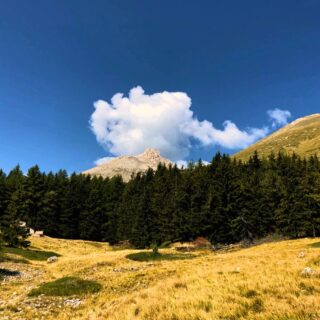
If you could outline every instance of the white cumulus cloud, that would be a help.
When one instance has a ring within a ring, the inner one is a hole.
[[[288,118],[292,117],[291,116],[291,112],[288,110],[283,110],[276,108],[272,110],[268,110],[267,112],[269,116],[269,119],[272,123],[272,127],[276,127],[286,125],[288,122]]]
[[[179,160],[175,162],[177,166],[177,167],[181,169],[182,168],[187,168],[188,166],[188,162],[185,160]]]
[[[229,120],[225,121],[222,129],[215,128],[212,123],[206,120],[200,121],[195,117],[191,107],[191,98],[184,92],[162,92],[149,95],[144,93],[143,89],[139,86],[130,90],[129,96],[125,97],[122,93],[117,93],[111,98],[111,102],[100,100],[94,103],[95,109],[91,116],[90,123],[91,129],[95,135],[97,140],[107,151],[116,156],[125,154],[132,155],[137,154],[149,147],[158,149],[163,156],[175,161],[186,158],[193,143],[197,143],[203,146],[219,146],[229,149],[238,149],[246,147],[266,135],[269,131],[268,127],[258,128],[249,128],[245,130],[239,129],[236,124]]]

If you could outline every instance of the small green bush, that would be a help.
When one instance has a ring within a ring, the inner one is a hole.
[[[17,258],[10,256],[7,255],[0,252],[0,263],[3,262],[7,262],[20,263],[29,264],[29,261],[23,258]]]
[[[50,282],[42,284],[37,288],[33,289],[28,295],[31,297],[39,296],[39,295],[43,294],[47,296],[62,296],[83,295],[100,291],[102,287],[99,283],[89,280],[84,280],[77,277],[63,277],[63,278]]]

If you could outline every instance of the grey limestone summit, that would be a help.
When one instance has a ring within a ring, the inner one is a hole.
[[[97,166],[91,169],[85,171],[82,173],[95,176],[109,177],[110,178],[117,175],[121,175],[126,182],[130,180],[131,176],[136,174],[139,172],[144,172],[148,170],[148,168],[156,169],[160,162],[161,163],[167,166],[173,163],[171,161],[161,156],[159,151],[155,149],[149,148],[142,153],[134,156],[121,156],[113,159],[106,163]]]

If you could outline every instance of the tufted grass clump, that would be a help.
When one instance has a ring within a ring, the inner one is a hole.
[[[254,290],[248,289],[250,290],[246,290],[242,292],[241,293],[242,296],[248,298],[252,298],[257,296],[259,294]]]
[[[53,281],[42,284],[37,288],[33,289],[27,296],[34,297],[41,295],[52,296],[65,296],[82,295],[99,292],[102,288],[101,284],[91,280],[84,280],[80,278],[76,277],[64,277]]]
[[[263,311],[264,309],[264,304],[263,300],[259,298],[255,298],[251,304],[250,306],[250,310],[256,313],[259,313]]]

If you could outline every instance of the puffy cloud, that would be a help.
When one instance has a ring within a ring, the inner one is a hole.
[[[177,167],[181,169],[183,166],[183,168],[187,168],[189,164],[189,162],[185,160],[179,160],[174,163],[178,166]],[[209,165],[211,163],[205,160],[202,160],[202,164],[205,166]],[[199,163],[197,162],[193,163],[195,164]]]
[[[177,167],[181,169],[182,167],[187,168],[188,166],[188,162],[184,160],[179,160],[175,162],[177,166]]]
[[[269,116],[269,120],[272,122],[272,127],[282,126],[287,124],[288,122],[288,118],[292,117],[291,116],[291,112],[288,110],[283,110],[276,108],[272,110],[268,110],[267,112]]]
[[[196,142],[203,146],[219,146],[229,149],[238,149],[246,147],[268,134],[268,128],[250,128],[246,130],[241,130],[230,120],[225,121],[222,129],[215,128],[212,123],[206,120],[200,121],[195,117],[191,108],[191,98],[184,92],[162,92],[149,95],[144,93],[143,89],[139,86],[130,90],[128,98],[119,92],[113,96],[110,103],[103,100],[96,101],[94,105],[95,109],[90,120],[90,126],[98,141],[107,151],[114,155],[137,154],[149,147],[159,149],[162,155],[173,160],[184,159],[189,153],[192,143]]]
[[[115,158],[116,157],[102,157],[104,158],[100,158],[95,161],[94,164],[98,166],[109,162]]]

